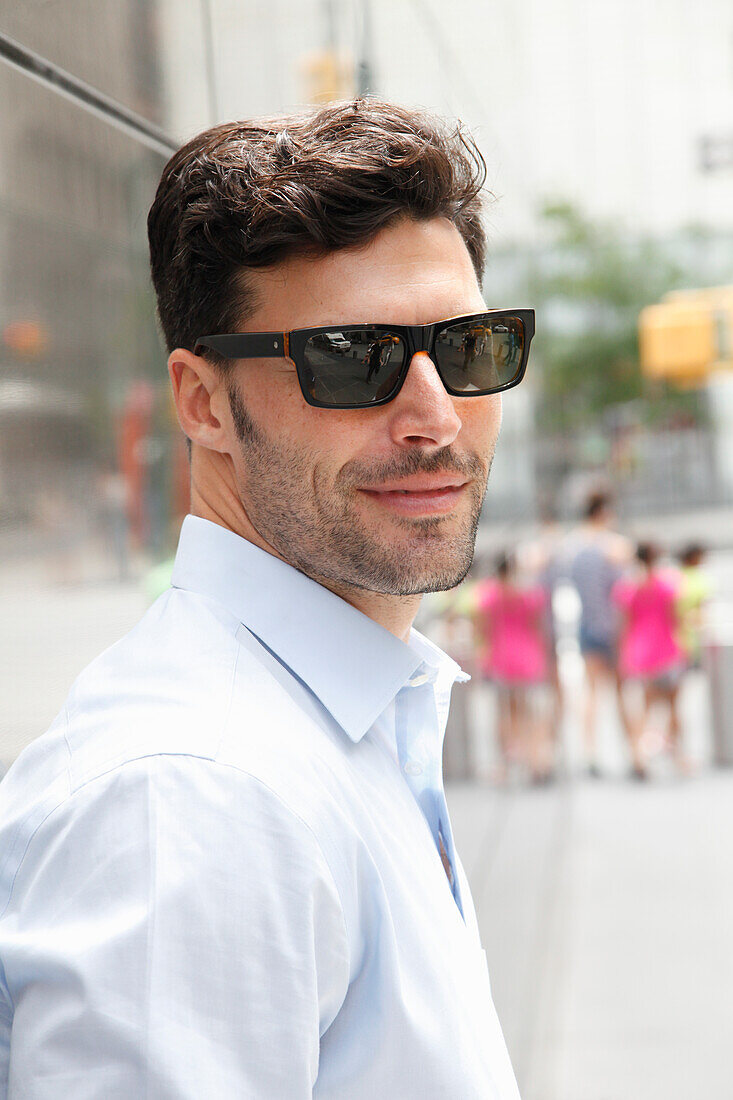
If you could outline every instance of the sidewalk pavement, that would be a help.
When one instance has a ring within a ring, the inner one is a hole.
[[[6,569],[0,592],[4,628],[0,636],[0,777],[28,742],[46,730],[63,704],[72,683],[87,664],[134,626],[147,607],[139,582],[101,581],[97,584],[39,584],[34,574],[26,575],[19,569],[11,576]]]
[[[449,785],[448,798],[457,844],[470,880],[489,963],[495,1001],[524,1100],[731,1100],[730,1021],[733,1014],[733,854],[733,772],[708,772],[686,781],[664,776],[646,785],[619,780],[570,779],[551,788],[502,790],[476,784]]]

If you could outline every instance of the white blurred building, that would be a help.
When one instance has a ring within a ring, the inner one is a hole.
[[[727,0],[625,0],[596,4],[583,0],[457,0],[446,6],[435,0],[270,0],[266,3],[219,0],[188,6],[177,0],[161,0],[162,40],[168,52],[170,126],[176,136],[184,136],[218,118],[248,117],[292,108],[308,100],[315,79],[307,73],[331,48],[353,69],[362,53],[366,12],[368,58],[376,91],[391,99],[420,104],[461,117],[476,131],[489,168],[489,185],[499,200],[491,213],[492,235],[499,241],[533,238],[537,208],[546,198],[566,198],[578,203],[589,215],[623,222],[630,231],[665,235],[689,224],[733,228],[733,5]],[[210,40],[213,71],[209,88],[200,64],[189,63],[176,41],[188,42],[192,21]]]

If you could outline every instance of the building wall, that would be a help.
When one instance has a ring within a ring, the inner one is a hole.
[[[162,404],[164,376],[148,283],[144,228],[145,212],[164,158],[73,100],[63,96],[5,64],[0,64],[0,100],[11,107],[0,115],[0,231],[4,245],[0,259],[0,530],[5,562],[41,558],[59,537],[68,547],[89,548],[103,525],[106,504],[98,492],[106,471],[119,467],[122,426],[130,405],[146,386],[150,405]],[[115,17],[103,19],[99,39],[86,35],[90,73],[103,70],[108,86],[124,101],[156,111],[157,87],[151,44],[140,36],[140,5],[130,1],[115,6]],[[68,3],[53,40],[56,56],[64,56],[78,28],[90,14],[83,3]],[[153,537],[150,470],[140,485],[146,541]],[[145,41],[145,64],[132,64],[135,41]],[[47,6],[36,5],[36,14],[47,38]],[[25,29],[35,45],[34,25],[25,10]],[[107,64],[100,67],[95,53],[106,53]],[[79,70],[86,72],[85,55],[79,55]]]

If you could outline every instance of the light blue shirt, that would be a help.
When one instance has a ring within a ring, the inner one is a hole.
[[[442,740],[451,689],[459,667],[414,630],[407,646],[341,599],[286,564],[215,524],[189,516],[184,523],[171,587],[132,631],[94,661],[79,677],[52,728],[26,749],[0,785],[0,1096],[20,1100],[294,1100],[517,1100],[517,1089],[494,1008],[468,884],[454,847],[441,779]]]

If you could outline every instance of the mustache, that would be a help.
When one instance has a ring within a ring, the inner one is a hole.
[[[421,473],[431,474],[438,473],[450,473],[462,475],[469,479],[479,479],[487,474],[487,467],[476,454],[459,455],[449,446],[430,453],[422,450],[411,450],[392,459],[376,462],[365,462],[354,460],[346,464],[339,473],[338,480],[346,485],[377,484]]]

